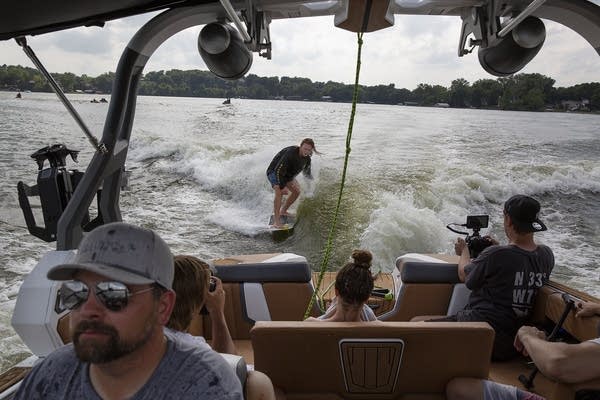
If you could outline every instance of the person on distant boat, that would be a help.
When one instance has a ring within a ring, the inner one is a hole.
[[[174,273],[173,288],[177,296],[174,308],[166,328],[169,332],[184,341],[200,346],[207,346],[206,340],[201,336],[192,335],[188,332],[194,316],[201,314],[204,305],[211,319],[211,326],[212,348],[219,353],[238,354],[227,325],[224,311],[226,294],[220,279],[212,275],[210,267],[207,263],[193,256],[185,255],[174,256]],[[253,367],[248,372],[246,383],[244,390],[246,399],[259,399],[264,400],[275,399],[274,389],[270,377],[259,371],[254,371]]]
[[[576,386],[578,391],[575,398],[596,399],[600,398],[600,342],[600,331],[597,338],[576,344],[569,344],[562,342],[548,342],[544,332],[530,326],[522,326],[515,337],[514,344],[516,350],[531,358],[542,374],[556,381]],[[545,400],[541,396],[523,390],[513,386],[506,385],[491,381],[472,378],[453,378],[446,387],[446,395],[448,400]],[[576,318],[588,317],[594,315],[600,315],[600,303],[580,302],[576,314]]]
[[[207,346],[191,345],[164,331],[177,297],[172,289],[173,274],[173,258],[167,244],[153,231],[120,222],[100,226],[87,234],[81,242],[72,263],[54,266],[47,273],[48,279],[65,281],[59,291],[60,306],[70,310],[70,332],[73,342],[56,350],[39,362],[25,378],[15,395],[18,400],[45,399],[167,399],[243,399],[240,381],[222,357]]]
[[[337,272],[335,283],[335,297],[329,307],[324,314],[317,318],[309,317],[306,321],[351,322],[370,321],[378,321],[373,311],[366,303],[370,296],[374,287],[374,278],[370,270],[372,259],[372,254],[366,250],[354,250],[352,254],[353,261],[349,262],[341,269]]]
[[[504,230],[509,241],[509,245],[493,245],[484,249],[476,259],[471,259],[470,253],[464,239],[458,238],[455,247],[456,253],[460,256],[458,267],[458,276],[472,292],[465,308],[454,315],[429,321],[486,321],[495,329],[495,338],[492,359],[499,361],[515,357],[517,353],[512,344],[517,330],[526,322],[532,311],[537,292],[548,279],[554,266],[554,258],[552,250],[547,246],[534,243],[534,233],[544,231],[548,228],[537,218],[540,211],[540,203],[531,197],[523,195],[515,195],[504,203]]]
[[[301,172],[310,179],[312,179],[311,170],[311,157],[313,152],[317,153],[313,139],[304,138],[299,146],[290,146],[285,148],[278,152],[272,160],[266,172],[268,180],[275,192],[274,196],[273,221],[272,227],[281,228],[282,226],[280,216],[289,216],[288,210],[300,195],[300,187],[295,177]],[[282,208],[282,201],[283,195],[289,192],[289,194]]]

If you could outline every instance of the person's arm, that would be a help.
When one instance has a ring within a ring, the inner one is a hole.
[[[462,238],[458,238],[455,244],[455,250],[456,254],[460,256],[458,264],[458,270],[457,268],[459,278],[461,282],[465,282],[467,273],[466,274],[465,267],[471,262],[470,252],[467,245],[466,246],[466,241]]]
[[[577,310],[575,315],[577,318],[586,317],[590,317],[596,315],[600,315],[600,304],[591,302],[584,301],[577,303]]]
[[[535,364],[544,375],[556,380],[567,383],[578,383],[600,378],[600,344],[588,341],[577,344],[570,344],[559,342],[546,342],[544,333],[531,326],[524,326],[519,329],[515,341],[515,346],[518,350],[531,357]]]
[[[221,280],[215,277],[211,277],[216,280],[216,286],[214,292],[207,292],[207,296],[205,304],[210,316],[212,329],[212,348],[219,353],[238,354],[230,334],[224,314],[225,298],[225,292]]]

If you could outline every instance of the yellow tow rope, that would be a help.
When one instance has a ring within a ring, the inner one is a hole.
[[[358,41],[357,61],[351,113],[346,140],[346,149],[344,163],[340,188],[337,202],[326,245],[324,257],[322,261],[316,287],[311,298],[304,315],[304,320],[310,316],[317,294],[320,288],[328,265],[336,229],[337,222],[344,186],[351,147],[350,147],[359,88],[359,80],[361,61],[361,51],[363,42],[362,38],[363,32],[357,33]]]

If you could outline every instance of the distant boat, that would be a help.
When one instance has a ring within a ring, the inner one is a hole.
[[[231,104],[231,101],[229,97],[225,100],[224,100],[222,104],[226,105],[227,104]]]
[[[22,96],[20,92],[18,92],[15,97],[15,98],[20,99],[22,98]]]

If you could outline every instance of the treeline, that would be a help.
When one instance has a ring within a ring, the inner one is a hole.
[[[359,101],[380,104],[406,104],[427,106],[438,105],[454,107],[496,108],[510,110],[527,110],[562,109],[588,111],[600,111],[600,82],[586,83],[568,87],[554,87],[555,79],[536,73],[494,79],[481,79],[471,83],[461,78],[453,80],[450,87],[421,83],[413,90],[395,88],[395,84],[360,87]],[[352,101],[353,85],[336,82],[312,82],[309,78],[289,77],[261,77],[251,74],[237,81],[223,81],[207,71],[191,70],[150,71],[142,77],[139,87],[139,94],[146,95],[224,98],[229,97],[260,99],[286,99],[320,101],[348,102]],[[0,89],[11,90],[51,91],[50,87],[34,68],[2,65],[0,69]],[[57,73],[52,75],[66,92],[110,93],[115,74],[111,72],[94,77],[69,73]]]

